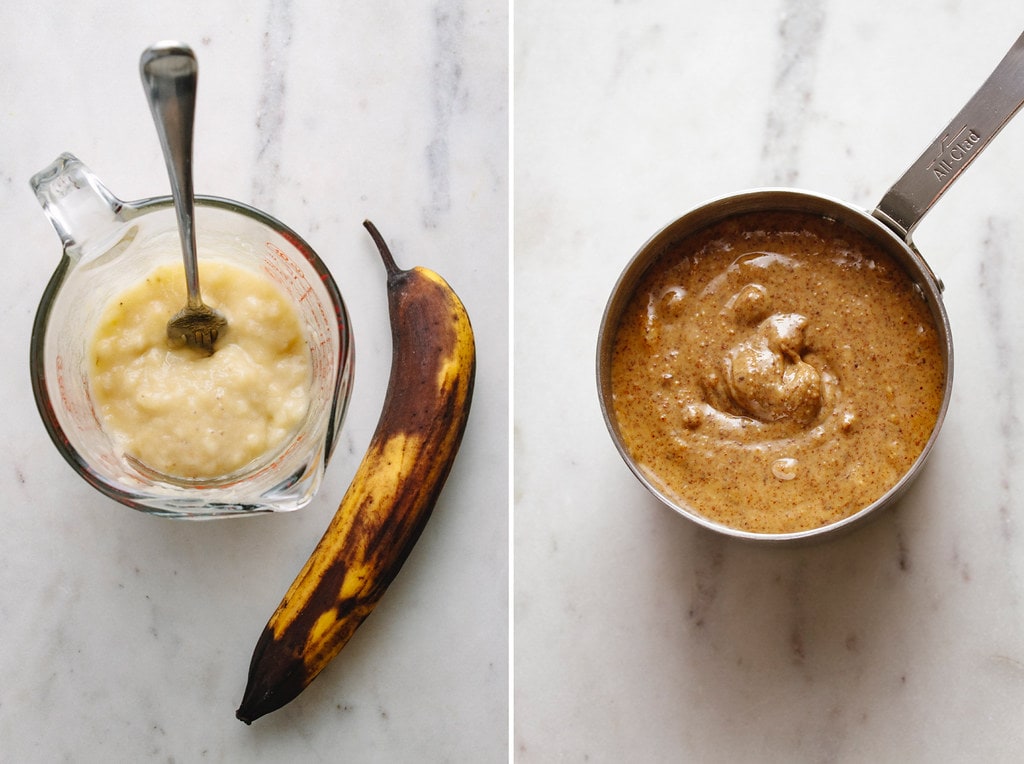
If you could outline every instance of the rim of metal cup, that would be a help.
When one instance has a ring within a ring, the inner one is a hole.
[[[860,525],[894,503],[919,474],[939,434],[951,397],[953,377],[953,343],[948,317],[941,295],[943,287],[917,249],[868,212],[830,196],[790,188],[757,188],[713,198],[693,208],[662,228],[642,245],[618,277],[603,312],[598,338],[596,364],[598,391],[603,418],[612,440],[621,457],[637,479],[661,502],[700,526],[726,536],[759,543],[790,544],[833,537]],[[786,533],[759,533],[738,529],[711,520],[694,509],[669,497],[650,481],[623,444],[613,406],[610,373],[612,349],[620,318],[640,279],[670,246],[712,224],[733,216],[753,212],[800,212],[827,218],[860,233],[879,245],[901,265],[920,290],[927,303],[940,338],[945,370],[943,397],[933,429],[920,455],[894,486],[878,499],[841,520],[816,528]]]
[[[101,473],[93,469],[64,434],[51,398],[47,382],[44,349],[47,327],[54,301],[71,269],[71,258],[64,252],[44,290],[34,319],[30,342],[30,374],[35,403],[48,435],[60,454],[75,471],[99,492],[133,509],[150,514],[178,517],[206,517],[204,513],[190,514],[183,509],[179,514],[155,509],[138,498],[137,494],[110,483]],[[294,230],[272,216],[247,204],[219,196],[195,195],[196,206],[229,211],[252,219],[279,233],[300,252],[314,270],[330,298],[339,332],[339,346],[336,358],[335,384],[326,432],[323,460],[326,465],[334,451],[350,398],[351,386],[350,378],[354,362],[354,347],[349,316],[344,300],[330,270],[312,247]],[[174,206],[171,196],[158,196],[124,203],[120,213],[126,222],[153,211]],[[239,506],[239,515],[246,508]],[[210,514],[209,516],[235,516]]]

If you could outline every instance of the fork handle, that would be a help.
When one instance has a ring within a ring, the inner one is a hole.
[[[169,41],[155,44],[144,51],[140,61],[140,72],[165,159],[178,221],[184,263],[189,307],[202,306],[198,275],[194,218],[194,197],[192,167],[194,121],[198,67],[196,58],[191,48],[184,43]]]

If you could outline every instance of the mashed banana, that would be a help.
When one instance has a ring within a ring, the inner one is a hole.
[[[920,455],[934,428],[944,393],[945,371],[941,342],[925,300],[900,266],[870,241],[828,220],[806,214],[760,213],[738,216],[715,225],[666,251],[638,285],[616,331],[611,371],[613,406],[625,447],[653,483],[675,501],[723,525],[756,532],[775,533],[805,530],[834,522],[872,503],[894,486]]]
[[[298,315],[283,292],[264,275],[220,261],[204,261],[200,267],[204,301],[226,317],[228,324],[212,356],[187,347],[169,348],[165,324],[185,303],[184,272],[180,265],[163,265],[111,301],[102,312],[90,349],[90,379],[95,408],[104,428],[121,450],[156,471],[179,478],[200,479],[224,476],[277,449],[303,421],[310,401],[311,361]]]

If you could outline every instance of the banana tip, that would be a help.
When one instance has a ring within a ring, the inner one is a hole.
[[[252,723],[258,716],[253,715],[244,710],[244,707],[239,707],[236,711],[235,715],[238,720],[241,721],[247,725],[251,725]]]

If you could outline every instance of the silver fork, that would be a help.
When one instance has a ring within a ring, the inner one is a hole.
[[[227,321],[222,315],[204,304],[201,297],[198,273],[194,219],[194,197],[192,173],[193,133],[198,68],[195,55],[189,46],[178,42],[160,42],[143,51],[140,63],[140,72],[167,166],[178,223],[185,269],[187,292],[187,305],[167,322],[167,335],[171,344],[185,344],[212,354],[217,340],[227,327]]]

